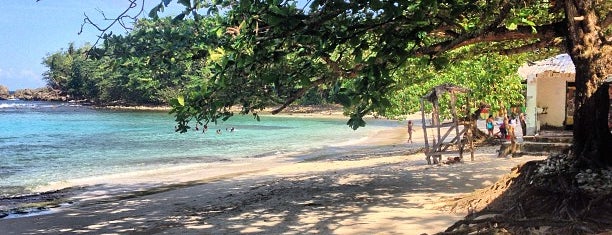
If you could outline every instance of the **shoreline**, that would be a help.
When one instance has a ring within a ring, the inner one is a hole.
[[[326,115],[343,116],[342,105],[330,104],[325,105],[293,105],[289,106],[284,109],[279,113],[274,115],[293,115],[295,114],[300,116],[319,115]],[[170,111],[172,107],[168,105],[93,105],[86,103],[76,103],[86,106],[90,106],[99,109],[119,110],[136,111]],[[271,112],[276,108],[271,107],[261,110],[257,111],[257,113],[273,115]],[[234,112],[239,112],[240,108],[232,107],[230,110]]]
[[[39,184],[38,182],[43,182],[41,181],[28,184],[19,184],[19,182],[12,184],[7,184],[7,187],[3,188],[3,190],[6,189],[2,195],[6,198],[13,196],[25,196],[29,194],[36,194],[40,192],[40,190],[32,190],[32,185]],[[292,114],[286,113],[282,113],[277,116],[285,116],[295,118],[303,117],[306,118],[312,118],[314,115],[303,115],[298,113]],[[253,158],[257,158],[264,157],[271,155],[278,154],[273,148],[269,152],[261,153],[252,156]],[[160,107],[153,108],[131,107],[133,108],[121,107],[123,108],[137,110],[150,111],[155,112],[156,109],[166,109],[166,107],[158,108]],[[344,116],[335,116],[323,115],[320,117],[331,118],[337,118],[341,120],[345,118]],[[62,180],[70,177],[61,177],[55,180]],[[55,190],[59,188],[51,188],[48,190],[43,191]],[[222,161],[227,160],[227,157],[219,160]],[[32,177],[36,177],[36,173],[32,173]],[[199,156],[206,156],[206,153],[198,155]],[[47,107],[47,105],[43,103],[43,107]],[[65,104],[69,104],[69,102],[64,102]],[[141,165],[145,166],[146,162]],[[51,108],[55,108],[55,106],[51,106]],[[241,158],[244,156],[240,155],[239,157]],[[182,162],[178,164],[186,164]],[[168,166],[169,165],[173,165],[171,162]],[[248,157],[251,157],[250,154]],[[63,164],[66,165],[70,164]],[[288,150],[291,151],[291,149]],[[0,210],[1,213],[1,207]]]
[[[372,130],[366,137],[311,150],[307,152],[289,152],[277,155],[273,154],[264,156],[235,158],[231,160],[199,163],[185,163],[160,169],[137,170],[128,172],[108,174],[54,182],[33,188],[28,193],[0,198],[0,219],[9,216],[17,215],[24,216],[34,215],[53,209],[57,209],[62,204],[71,206],[78,201],[91,201],[102,200],[106,201],[110,198],[123,198],[150,192],[158,192],[160,188],[186,187],[228,178],[243,174],[247,174],[285,165],[338,157],[337,155],[347,152],[358,158],[369,154],[382,155],[391,155],[400,153],[405,150],[389,150],[403,144],[408,135],[402,126],[382,130]],[[332,114],[312,110],[320,110],[319,105],[316,109],[292,106],[288,110],[302,110],[298,112],[282,112],[271,116],[303,118],[331,118],[338,119],[347,118],[338,111],[337,106]],[[414,144],[406,151],[410,152],[422,151],[423,144]],[[119,108],[119,110],[130,110],[157,111],[149,109],[127,109]],[[414,140],[418,142],[421,138],[416,134]],[[365,119],[376,120],[373,116]],[[245,167],[256,170],[244,170]],[[330,107],[325,106],[325,111]],[[421,118],[413,115],[413,118]]]
[[[35,215],[63,207],[81,203],[88,203],[94,201],[104,201],[154,193],[158,193],[166,190],[193,186],[230,178],[241,175],[264,171],[270,168],[297,163],[323,157],[329,157],[344,151],[359,151],[359,149],[368,149],[374,146],[396,141],[405,135],[400,128],[392,128],[388,130],[373,130],[366,138],[341,143],[304,152],[288,152],[280,154],[272,154],[264,156],[235,158],[231,160],[199,163],[185,163],[159,169],[138,170],[129,172],[109,174],[55,182],[31,189],[29,193],[4,197],[0,197],[0,219],[7,217]],[[313,118],[313,117],[300,115],[295,117]],[[384,135],[389,137],[380,138]],[[277,114],[281,116],[285,114]]]

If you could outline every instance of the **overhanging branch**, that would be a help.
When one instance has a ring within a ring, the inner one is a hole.
[[[563,22],[557,22],[552,24],[539,26],[535,26],[535,34],[532,27],[528,26],[521,26],[514,30],[510,30],[500,27],[491,31],[485,32],[479,35],[473,35],[473,37],[465,37],[449,40],[418,49],[413,53],[416,55],[435,55],[464,46],[484,42],[498,42],[518,40],[536,39],[540,39],[540,41],[551,41],[558,37],[563,37],[565,31]]]
[[[100,39],[104,38],[107,33],[115,24],[119,24],[123,28],[127,30],[132,30],[125,23],[125,19],[131,20],[135,23],[144,10],[144,0],[140,0],[140,8],[137,14],[133,16],[127,15],[130,11],[138,6],[138,0],[129,0],[129,6],[120,14],[114,18],[107,18],[105,14],[101,11],[99,11],[106,21],[111,21],[108,25],[104,26],[100,26],[100,25],[92,21],[87,14],[84,14],[83,22],[78,33],[80,35],[83,31],[84,26],[88,24],[91,25],[99,31],[100,31],[100,35],[97,38],[96,42],[92,46],[93,49],[96,46]]]
[[[612,24],[612,11],[610,11],[606,16],[602,22],[602,28],[604,29],[608,27]]]
[[[509,49],[500,50],[498,54],[507,55],[516,54],[531,51],[533,51],[540,48],[552,47],[556,47],[561,45],[561,42],[564,40],[559,39],[558,40],[546,41],[541,41],[518,47]]]
[[[333,60],[328,57],[321,58],[328,64],[334,75],[321,77],[311,83],[307,86],[301,88],[289,97],[285,101],[282,105],[271,112],[273,114],[277,114],[283,110],[296,100],[303,96],[307,91],[313,88],[331,81],[338,77],[344,77],[353,78],[357,76],[359,71],[363,69],[363,64],[358,64],[353,68],[349,70],[342,69],[339,64],[339,63]]]
[[[326,77],[322,77],[312,82],[309,86],[303,87],[294,93],[287,99],[285,101],[279,108],[274,109],[271,113],[272,114],[277,114],[283,110],[296,100],[301,97],[309,90],[314,87],[318,86],[325,83],[329,81],[330,79],[329,77],[325,78]]]

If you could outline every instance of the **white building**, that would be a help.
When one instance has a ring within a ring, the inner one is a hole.
[[[527,85],[526,102],[526,109],[527,135],[534,135],[539,132],[540,128],[544,126],[557,127],[568,127],[573,125],[574,102],[575,84],[575,67],[569,55],[567,54],[561,54],[554,57],[521,66],[518,70],[519,75],[525,80]]]

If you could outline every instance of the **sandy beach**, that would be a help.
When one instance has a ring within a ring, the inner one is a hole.
[[[424,154],[419,152],[423,145],[422,129],[416,128],[411,145],[406,142],[407,135],[404,127],[392,130],[374,133],[369,138],[311,153],[296,153],[285,156],[245,159],[240,161],[189,165],[175,168],[115,175],[54,184],[43,190],[71,187],[64,200],[71,204],[40,213],[34,213],[23,216],[0,219],[0,230],[4,234],[58,234],[81,233],[106,234],[425,234],[432,234],[443,231],[468,212],[452,213],[441,208],[444,202],[492,184],[513,167],[526,161],[543,159],[543,156],[525,156],[518,158],[497,158],[497,146],[477,148],[475,160],[457,164],[427,165]]]

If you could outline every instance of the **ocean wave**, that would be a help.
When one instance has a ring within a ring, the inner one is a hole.
[[[1,104],[0,105],[0,109],[16,108],[27,107],[35,107],[35,105],[29,104],[10,103],[3,103]]]
[[[67,107],[82,107],[82,105],[80,104],[66,103],[55,103],[51,104],[47,103],[43,103],[27,102],[29,103],[21,102],[12,102],[10,103],[0,103],[0,110],[3,109],[51,109]]]

